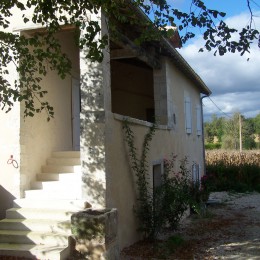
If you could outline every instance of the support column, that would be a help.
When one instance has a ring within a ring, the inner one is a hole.
[[[154,72],[154,88],[155,110],[155,117],[158,124],[167,125],[172,128],[173,128],[175,123],[174,116],[174,109],[171,91],[167,83],[167,61],[166,59],[162,59],[161,63],[163,68],[159,69],[155,69]]]
[[[106,100],[108,85],[110,84],[107,79],[110,68],[106,50],[104,52],[104,58],[102,63],[92,62],[85,58],[88,51],[87,47],[81,51],[80,56],[81,84],[81,114],[80,118],[81,124],[81,136],[80,140],[81,152],[82,176],[82,197],[85,199],[95,207],[105,207],[106,197],[106,178],[105,155],[105,112],[110,103],[105,101]],[[102,26],[102,33],[106,33],[107,31],[105,26]],[[101,24],[101,17],[98,18]],[[102,21],[102,25],[105,25],[104,21]]]

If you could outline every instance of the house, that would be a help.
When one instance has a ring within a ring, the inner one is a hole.
[[[204,83],[174,47],[175,41],[163,38],[159,41],[147,44],[146,48],[136,46],[127,33],[118,39],[110,39],[109,46],[104,52],[103,63],[94,63],[84,58],[87,48],[80,51],[74,42],[74,28],[65,26],[57,35],[63,50],[72,61],[72,74],[63,80],[51,70],[44,79],[43,86],[48,92],[47,99],[55,108],[55,118],[47,123],[45,113],[30,118],[23,119],[23,104],[17,103],[10,113],[0,112],[1,131],[0,138],[0,219],[0,255],[16,254],[41,258],[58,259],[66,257],[66,252],[69,230],[66,226],[69,222],[70,212],[82,210],[90,204],[95,208],[116,208],[118,213],[118,245],[120,249],[137,241],[140,237],[137,231],[137,221],[134,216],[133,207],[136,202],[136,191],[127,153],[122,129],[123,119],[127,116],[136,137],[137,145],[140,149],[145,134],[155,118],[159,122],[149,155],[149,174],[153,176],[156,166],[162,164],[163,159],[173,153],[182,158],[187,155],[190,162],[195,162],[198,174],[203,175],[204,171],[201,94],[209,95],[210,91]],[[21,27],[18,15],[13,23],[15,32],[29,36],[41,29],[28,26]],[[103,33],[107,33],[105,18],[101,15],[100,21]],[[14,70],[11,77],[19,79],[19,75]],[[152,177],[149,185],[153,186]],[[47,255],[52,251],[53,256]]]

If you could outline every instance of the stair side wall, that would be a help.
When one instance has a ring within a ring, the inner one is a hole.
[[[20,197],[20,155],[21,151],[20,142],[20,137],[19,133],[20,129],[20,107],[19,103],[15,103],[11,110],[7,114],[6,111],[8,109],[7,105],[3,110],[1,106],[0,113],[0,219],[5,218],[5,210],[11,207],[13,199]],[[9,70],[9,74],[3,76],[9,81],[11,85],[15,83],[13,82],[18,79],[18,75],[14,64],[10,64],[7,69]],[[5,31],[9,30],[10,33],[12,28],[5,29]],[[9,160],[12,157],[16,161]]]

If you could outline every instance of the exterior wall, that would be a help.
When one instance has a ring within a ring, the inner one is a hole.
[[[23,110],[21,107],[21,145],[22,149],[21,160],[21,171],[24,181],[21,190],[29,189],[31,181],[33,181],[37,173],[41,172],[41,166],[45,164],[46,160],[51,154],[54,151],[61,151],[72,150],[72,141],[71,90],[71,76],[67,76],[64,80],[59,77],[55,71],[49,71],[42,81],[42,85],[43,89],[47,90],[46,100],[54,107],[54,118],[47,122],[47,114],[43,111],[42,113],[31,118],[27,118],[23,119]],[[66,31],[58,34],[57,37],[62,45],[62,49],[68,55],[72,62],[72,76],[79,79],[79,53],[77,48],[74,43],[74,36],[73,32]]]
[[[20,183],[24,180],[21,180],[20,171],[20,154],[21,150],[20,145],[20,137],[19,133],[20,127],[20,107],[19,103],[15,103],[10,112],[6,113],[5,114],[5,110],[0,109],[0,219],[5,218],[5,210],[13,206],[13,199],[20,198]],[[7,80],[9,81],[11,85],[15,83],[13,82],[19,78],[14,65],[10,64],[8,68],[9,74],[5,75]],[[14,165],[6,163],[12,154],[14,161],[15,159]],[[11,32],[12,27],[5,30]],[[17,165],[17,168],[13,167]],[[2,103],[1,106],[2,109]]]
[[[24,118],[23,111],[23,104],[17,103],[14,109],[6,115],[1,114],[1,123],[7,127],[1,129],[1,136],[6,137],[2,139],[1,146],[5,148],[5,153],[1,158],[5,161],[9,158],[12,153],[19,166],[17,169],[11,169],[10,165],[1,167],[9,179],[7,184],[4,180],[1,184],[13,197],[22,197],[24,189],[30,189],[30,184],[34,179],[36,174],[41,171],[41,165],[45,164],[45,161],[52,151],[57,150],[72,150],[71,115],[71,76],[68,76],[65,80],[61,80],[54,71],[49,71],[46,77],[42,81],[42,89],[49,91],[45,98],[54,108],[55,118],[47,123],[47,116],[43,111],[40,115],[36,115],[32,118]],[[67,31],[57,35],[61,43],[63,51],[67,53],[73,64],[72,76],[79,79],[79,53],[78,49],[75,45],[73,36],[71,32]],[[24,24],[22,20],[22,12],[15,8],[12,10],[14,15],[10,19],[11,26],[8,29],[11,33],[14,29],[20,31],[14,33],[27,33],[26,30],[35,28],[35,25],[29,24]],[[13,67],[10,74],[14,78],[20,78]],[[15,170],[15,175],[13,176]]]
[[[0,110],[0,120],[1,124],[0,131],[0,219],[5,218],[5,210],[12,207],[13,199],[20,197],[20,151],[19,138],[20,140],[19,132],[20,124],[19,107],[17,103],[9,113],[5,113],[4,111]],[[12,154],[14,160],[18,163],[13,165],[7,163]],[[14,167],[18,166],[18,168]]]
[[[193,161],[203,166],[203,151],[202,136],[197,136],[196,127],[196,113],[195,106],[200,103],[200,93],[193,85],[180,71],[178,71],[170,61],[166,59],[163,68],[165,78],[161,78],[165,84],[159,84],[158,78],[155,79],[161,88],[166,88],[160,92],[166,97],[161,111],[157,111],[157,115],[163,115],[163,112],[167,113],[165,118],[172,120],[171,127],[165,122],[166,125],[159,126],[152,141],[148,160],[150,163],[149,174],[150,172],[150,184],[152,188],[152,177],[153,165],[156,161],[168,158],[172,153],[178,156],[178,160],[182,159],[187,155],[191,168]],[[118,209],[119,215],[119,238],[120,248],[130,245],[140,238],[136,230],[137,226],[137,221],[132,210],[136,202],[136,192],[133,174],[130,169],[129,160],[127,153],[127,147],[125,143],[122,128],[122,116],[107,112],[106,137],[106,160],[107,164],[106,168],[107,174],[107,207],[114,207]],[[150,123],[134,119],[129,119],[131,123],[131,127],[135,134],[136,147],[140,152],[144,137],[147,132]],[[192,122],[193,130],[191,134],[187,134],[185,130],[184,100],[185,96],[189,96],[192,102]],[[171,113],[175,112],[176,124],[172,119]],[[157,71],[157,75],[161,74]]]
[[[166,60],[167,67],[167,87],[169,96],[168,101],[168,111],[172,111],[175,115],[176,119],[176,123],[173,127],[173,132],[175,136],[174,146],[173,144],[174,153],[181,157],[188,156],[190,163],[195,162],[201,166],[201,172],[204,173],[203,148],[203,140],[202,135],[197,136],[197,119],[196,108],[201,105],[200,94],[199,90],[193,85],[191,81],[186,78],[180,71],[176,69],[170,60]],[[191,110],[192,132],[190,135],[185,132],[185,112],[184,105],[185,97],[189,97],[191,102]]]

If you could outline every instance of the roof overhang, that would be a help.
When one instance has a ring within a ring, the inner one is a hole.
[[[161,39],[157,40],[159,41],[167,56],[171,59],[178,69],[186,75],[198,88],[202,94],[204,94],[208,96],[212,93],[211,91],[196,72],[193,69],[177,50],[176,50],[174,45],[171,40],[161,36]],[[135,8],[139,15],[141,19],[146,19],[147,21],[151,21],[147,15],[139,8],[135,7],[132,8]],[[159,30],[156,27],[155,30]]]

